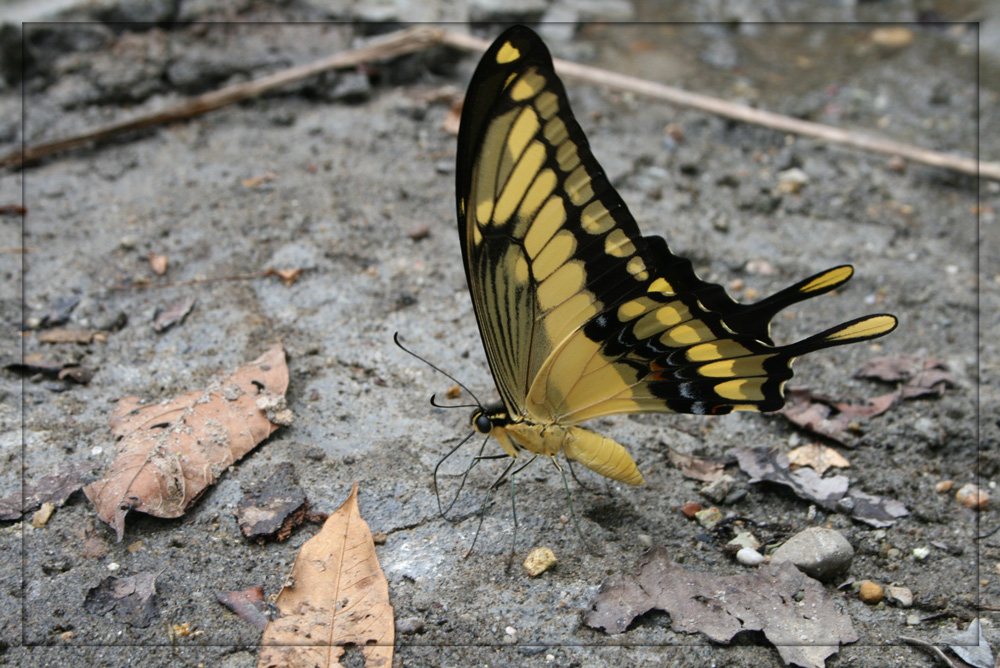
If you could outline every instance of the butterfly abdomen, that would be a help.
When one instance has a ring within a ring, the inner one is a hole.
[[[552,457],[562,451],[565,456],[608,478],[631,485],[642,485],[644,480],[632,458],[621,444],[599,434],[580,427],[555,424],[540,424],[524,421],[510,424],[506,428],[506,432],[527,450],[535,454]]]

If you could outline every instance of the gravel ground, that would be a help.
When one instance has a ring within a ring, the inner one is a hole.
[[[477,527],[473,514],[502,462],[495,462],[458,497],[456,525],[440,519],[431,482],[434,465],[467,431],[468,412],[432,408],[426,401],[452,384],[392,346],[392,332],[485,397],[493,392],[467,293],[454,221],[454,137],[441,129],[452,95],[465,87],[477,59],[441,49],[300,85],[204,116],[63,153],[0,179],[0,205],[24,200],[27,217],[0,217],[1,248],[28,247],[30,253],[1,253],[4,363],[37,352],[96,370],[88,385],[2,372],[0,496],[69,462],[88,464],[96,476],[114,457],[107,419],[116,399],[134,394],[156,400],[201,387],[281,341],[289,355],[294,426],[281,430],[228,471],[180,520],[130,515],[120,544],[78,492],[39,530],[24,522],[0,523],[0,664],[46,666],[254,666],[259,632],[216,603],[214,592],[263,586],[267,596],[277,593],[300,546],[318,527],[300,527],[286,543],[251,544],[242,539],[232,509],[282,462],[290,462],[315,511],[334,511],[358,480],[362,515],[388,541],[377,548],[397,617],[413,632],[397,634],[396,662],[406,666],[780,666],[782,661],[760,634],[742,633],[731,648],[672,631],[666,614],[647,614],[621,637],[583,626],[581,614],[607,575],[630,572],[649,544],[662,545],[687,568],[723,575],[746,570],[721,550],[725,542],[677,512],[701,488],[667,462],[667,448],[716,457],[737,446],[794,447],[818,439],[771,415],[614,417],[592,425],[629,447],[648,483],[632,489],[585,473],[572,498],[590,553],[573,529],[559,475],[539,462],[519,477],[517,553],[549,545],[560,563],[536,580],[506,565],[514,530],[506,487],[490,510],[472,556],[462,559]],[[721,512],[797,530],[824,525],[842,532],[857,552],[848,574],[826,587],[862,638],[826,662],[830,666],[936,665],[931,657],[900,642],[901,635],[937,641],[977,616],[977,604],[998,606],[1000,540],[974,538],[997,525],[995,510],[976,514],[934,487],[943,480],[992,486],[1000,465],[997,453],[998,184],[768,130],[568,81],[573,107],[602,163],[646,233],[662,235],[707,278],[738,287],[735,295],[766,294],[817,270],[849,260],[858,272],[846,289],[801,306],[776,324],[776,338],[788,342],[868,311],[898,314],[900,329],[879,342],[816,354],[798,361],[794,383],[838,397],[872,397],[892,387],[853,376],[874,355],[907,353],[942,358],[958,385],[942,396],[909,401],[860,424],[846,473],[854,488],[903,501],[911,513],[888,529],[867,526],[728,469],[747,493]],[[824,123],[948,152],[998,159],[997,115],[976,122],[976,106],[997,107],[996,68],[978,60],[973,28],[913,24],[908,46],[878,45],[871,25],[744,25],[549,25],[543,32],[555,55]],[[163,25],[145,30],[109,23],[142,3],[105,3],[92,24],[33,26],[26,78],[0,91],[2,149],[41,141],[324,56],[391,25]],[[157,571],[158,617],[141,629],[84,610],[85,593],[107,576]],[[328,5],[245,6],[212,14],[212,3],[182,3],[183,18],[239,18],[270,21],[330,19]],[[105,329],[104,342],[43,344],[31,327],[68,300],[79,299],[65,327]],[[822,8],[824,20],[917,18],[908,2]],[[906,585],[915,595],[913,608],[862,604],[850,582]],[[186,321],[161,334],[150,327],[154,312],[187,295],[198,299]],[[212,281],[273,268],[307,269],[290,288],[275,277]],[[744,9],[738,20],[802,19],[764,4]],[[809,178],[798,193],[780,193],[778,174],[795,166]],[[638,19],[663,18],[645,4],[605,3]],[[165,276],[150,272],[149,253],[169,255]],[[196,633],[171,639],[168,628],[185,622]],[[569,18],[592,19],[573,3],[560,3]],[[466,18],[443,2],[434,18]],[[991,645],[999,639],[989,612],[983,621]],[[13,122],[24,90],[25,125]]]

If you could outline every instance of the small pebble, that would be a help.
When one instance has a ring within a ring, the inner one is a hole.
[[[919,615],[915,614],[911,614],[906,617],[906,624],[910,626],[915,626],[921,624],[921,619]]]
[[[652,547],[653,542],[652,537],[646,534],[640,534],[637,536],[637,540],[642,547],[646,549]]]
[[[55,507],[51,502],[45,502],[33,515],[31,521],[31,526],[37,529],[45,526],[53,514]]]
[[[425,627],[425,623],[423,619],[419,617],[409,617],[399,620],[396,624],[396,631],[403,635],[413,635],[423,633]]]
[[[906,160],[900,156],[896,155],[889,158],[887,165],[888,169],[896,173],[901,173],[905,172],[906,166]]]
[[[699,494],[716,503],[720,503],[725,499],[729,492],[733,483],[735,483],[735,478],[727,474],[723,474],[714,481],[706,485],[699,490]]]
[[[743,531],[737,534],[733,539],[728,542],[729,546],[744,548],[745,546],[755,550],[761,546],[760,542],[752,533]]]
[[[912,606],[913,602],[913,596],[912,592],[909,588],[900,586],[891,585],[886,587],[885,592],[887,602],[891,603],[899,607],[908,608]]]
[[[557,563],[556,557],[553,551],[547,547],[540,547],[532,550],[527,556],[523,564],[524,569],[531,577],[535,577],[554,567]]]
[[[779,192],[790,194],[798,193],[804,185],[808,184],[810,180],[809,176],[802,170],[796,167],[782,171],[777,175]]]
[[[737,552],[736,557],[737,561],[742,564],[748,566],[756,566],[764,562],[766,558],[753,548],[747,547],[743,547]]]
[[[714,507],[701,510],[694,514],[698,522],[706,529],[711,529],[720,522],[724,518],[720,510]]]
[[[680,508],[680,512],[685,515],[689,519],[693,519],[696,515],[702,508],[701,504],[697,502],[687,502]]]
[[[387,540],[387,534],[381,531],[377,531],[372,534],[373,543],[376,545],[384,545]]]
[[[929,548],[923,547],[913,548],[912,555],[916,560],[921,561],[928,557],[930,552]]]
[[[891,27],[886,27],[873,30],[870,36],[873,43],[881,47],[888,49],[896,49],[905,47],[911,44],[914,39],[914,33],[909,28],[901,26],[895,26]]]
[[[844,536],[835,530],[819,527],[811,527],[793,536],[775,550],[771,557],[771,563],[791,562],[802,572],[821,581],[827,581],[846,570],[850,565],[854,556],[854,549]]]
[[[882,587],[875,583],[870,581],[865,581],[860,584],[859,595],[860,599],[865,603],[871,605],[878,604],[883,598],[884,593]]]
[[[938,493],[945,493],[949,492],[953,488],[954,482],[951,480],[943,480],[936,483],[935,488]]]
[[[968,483],[958,490],[955,497],[959,504],[975,510],[984,510],[989,506],[990,500],[990,495],[973,483]]]
[[[74,638],[76,634],[72,631],[66,631],[62,633],[61,633],[59,637],[63,640],[70,640]]]

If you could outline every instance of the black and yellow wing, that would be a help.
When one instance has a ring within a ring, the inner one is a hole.
[[[881,337],[896,328],[896,317],[883,314],[862,317],[787,346],[775,346],[769,334],[770,321],[781,308],[837,288],[850,278],[854,270],[846,264],[821,272],[755,304],[739,304],[721,286],[699,279],[688,259],[674,255],[661,237],[641,236],[638,226],[592,154],[544,44],[532,30],[519,25],[504,32],[483,56],[467,92],[458,140],[457,197],[460,238],[468,283],[489,364],[510,420],[571,425],[600,415],[640,412],[727,413],[733,410],[774,410],[783,406],[783,384],[792,376],[791,363],[794,357],[827,347]]]

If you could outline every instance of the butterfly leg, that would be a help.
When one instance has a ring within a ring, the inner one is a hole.
[[[556,468],[560,473],[564,488],[570,512],[571,518],[577,533],[584,547],[593,555],[597,555],[598,553],[586,538],[579,524],[573,503],[572,496],[564,470],[559,464],[553,455],[550,458]],[[570,465],[571,474],[572,469]]]

